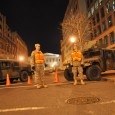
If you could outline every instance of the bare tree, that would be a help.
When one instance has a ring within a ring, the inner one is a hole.
[[[71,12],[70,16],[65,19],[64,20],[62,24],[62,28],[63,34],[67,33],[68,34],[71,36],[76,36],[77,40],[76,39],[77,44],[79,44],[81,48],[81,50],[84,50],[84,46],[85,48],[84,44],[90,40],[91,40],[89,36],[91,34],[92,30],[92,25],[91,27],[92,23],[91,21],[86,14],[82,13],[80,13],[76,15],[73,15]]]

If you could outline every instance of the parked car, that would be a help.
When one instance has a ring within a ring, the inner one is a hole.
[[[83,67],[83,72],[86,76],[88,80],[93,81],[102,79],[101,78],[101,72],[104,72],[110,70],[115,70],[115,49],[105,49],[103,48],[99,49],[95,48],[97,49],[90,49],[84,52],[83,51],[84,59],[84,64],[82,65]],[[73,80],[72,66],[69,62],[67,65],[66,63],[66,69],[64,70],[64,74],[65,78],[69,81]]]
[[[6,79],[7,74],[9,74],[10,80],[12,83],[14,79],[15,80],[18,80],[19,79],[23,82],[27,81],[28,77],[29,76],[27,75],[32,76],[31,72],[31,68],[30,65],[20,63],[20,62],[14,60],[0,59],[0,81],[5,81]]]

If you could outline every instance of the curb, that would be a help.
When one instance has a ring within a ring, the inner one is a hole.
[[[115,78],[107,78],[103,77],[102,80],[104,81],[115,82]]]

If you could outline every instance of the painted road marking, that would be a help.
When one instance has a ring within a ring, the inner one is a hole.
[[[0,109],[0,113],[5,112],[11,112],[20,111],[33,110],[37,110],[46,109],[48,107],[26,107],[22,108],[17,108],[5,109]]]
[[[97,104],[108,104],[115,103],[115,100],[110,100],[112,101],[108,101],[99,103]]]

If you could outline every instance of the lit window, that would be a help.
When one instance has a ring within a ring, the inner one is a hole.
[[[108,45],[108,37],[107,34],[104,38],[104,44]]]
[[[98,0],[95,2],[95,9],[98,9]]]
[[[104,32],[107,28],[106,27],[106,22],[104,22],[106,21],[102,22],[102,28]]]
[[[115,0],[113,0],[113,9],[115,9]]]
[[[110,35],[110,43],[113,44],[115,43],[114,32],[111,32]]]
[[[92,17],[91,16],[91,12],[89,10],[88,14],[88,18]]]
[[[112,17],[110,15],[108,18],[108,26],[111,27],[112,25]]]
[[[108,0],[106,4],[106,12],[109,13],[111,11],[110,0]]]
[[[102,0],[99,0],[99,4],[101,5],[102,4]]]
[[[91,13],[93,16],[94,10],[94,5],[91,9]]]

